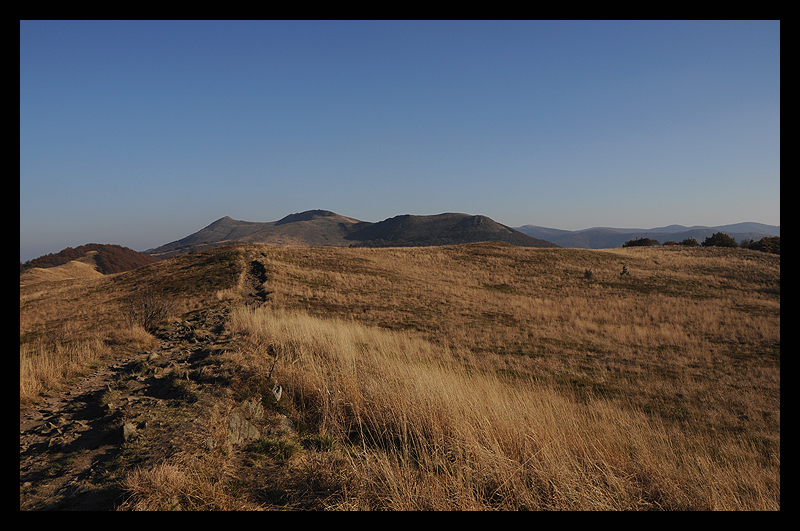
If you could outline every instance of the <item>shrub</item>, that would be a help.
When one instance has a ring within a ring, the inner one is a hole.
[[[696,247],[700,245],[695,238],[686,238],[680,242],[680,245],[691,247]]]
[[[750,239],[742,242],[740,247],[780,255],[780,236],[774,237],[767,237],[761,238],[757,243]]]
[[[726,234],[721,232],[717,232],[711,236],[706,238],[701,245],[705,247],[713,246],[724,247],[738,247],[738,245],[734,239]]]
[[[656,240],[648,238],[637,238],[639,239],[630,240],[624,243],[622,247],[650,246],[656,246],[660,243]]]
[[[301,443],[304,448],[312,448],[319,451],[329,451],[333,449],[336,443],[334,437],[326,434],[316,434],[307,436],[302,439]]]
[[[171,303],[162,297],[156,295],[151,292],[146,292],[131,298],[128,302],[124,309],[125,319],[131,329],[139,325],[147,331],[152,333],[157,328],[158,324],[165,320],[168,316],[172,308]]]
[[[293,440],[285,439],[264,437],[253,443],[252,448],[256,453],[264,454],[284,462],[288,460],[297,453],[302,452],[302,448],[301,444]]]

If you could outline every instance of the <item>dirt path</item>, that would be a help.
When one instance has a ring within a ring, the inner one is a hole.
[[[192,419],[192,402],[189,394],[191,373],[198,371],[209,355],[224,348],[230,338],[224,331],[227,309],[202,311],[188,320],[174,323],[160,336],[161,344],[157,350],[133,354],[101,367],[70,389],[47,399],[41,404],[20,412],[20,510],[112,510],[125,500],[121,480],[132,465],[165,456],[180,445],[181,423],[190,423]],[[146,434],[148,449],[136,448],[137,436]]]

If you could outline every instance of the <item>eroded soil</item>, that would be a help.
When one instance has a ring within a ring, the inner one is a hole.
[[[212,371],[204,367],[230,343],[230,335],[223,329],[228,308],[198,312],[187,320],[173,323],[159,332],[160,348],[134,354],[100,367],[66,391],[48,397],[39,405],[20,411],[20,510],[113,510],[125,500],[121,480],[131,467],[165,458],[181,446],[198,414],[193,404],[193,395],[201,385],[208,385]]]

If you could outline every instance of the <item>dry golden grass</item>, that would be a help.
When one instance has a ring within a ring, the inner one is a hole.
[[[274,376],[284,388],[285,405],[306,436],[326,437],[337,442],[331,451],[306,450],[283,471],[306,497],[295,506],[335,509],[780,509],[780,257],[749,250],[669,247],[604,250],[524,249],[498,243],[447,247],[378,249],[247,246],[177,257],[109,280],[76,280],[43,288],[21,287],[21,354],[61,325],[80,329],[76,336],[88,340],[99,333],[87,321],[118,322],[120,302],[142,287],[170,294],[183,313],[210,305],[233,304],[229,325],[239,347],[225,355],[226,362],[265,375],[278,355]],[[234,455],[198,451],[138,471],[128,478],[129,508],[169,508],[173,499],[184,508],[253,508],[261,504],[240,491]],[[269,301],[258,309],[237,302],[249,291],[248,266],[254,259],[266,267]],[[209,426],[223,425],[223,412],[216,412]]]
[[[117,509],[138,511],[211,510],[231,511],[254,510],[260,508],[255,504],[243,502],[230,494],[216,472],[206,462],[199,466],[191,456],[181,455],[149,467],[137,467],[126,476],[123,484],[130,497]]]
[[[323,417],[318,429],[348,431],[354,421],[373,439],[400,441],[401,457],[383,447],[385,459],[409,465],[400,469],[375,464],[378,470],[427,482],[418,492],[435,492],[429,481],[448,481],[417,463],[442,460],[437,451],[461,457],[453,470],[479,470],[467,482],[472,488],[450,486],[465,497],[431,495],[406,506],[371,483],[362,493],[384,492],[370,507],[492,507],[488,487],[477,487],[478,476],[506,489],[502,507],[593,508],[629,507],[777,509],[780,495],[780,258],[746,250],[663,248],[596,251],[526,249],[490,244],[437,248],[381,249],[333,249],[267,248],[251,251],[271,271],[268,285],[278,306],[302,311],[303,318],[273,315],[265,319],[273,328],[290,319],[296,332],[260,332],[268,343],[325,353],[312,359],[335,359],[344,366],[336,369],[310,364],[302,375],[280,373],[305,394],[297,398],[310,411],[330,411],[334,403],[312,389],[355,393],[346,402],[353,411]],[[403,338],[343,339],[356,320],[375,334],[404,330]],[[257,325],[236,314],[241,330],[263,330]],[[486,454],[493,444],[517,449]],[[442,441],[456,441],[456,425],[462,439],[443,450]],[[432,434],[432,440],[408,431],[411,427]],[[302,340],[314,330],[328,339]],[[464,442],[482,433],[490,441]],[[380,416],[379,397],[385,400],[386,417]],[[407,441],[420,441],[421,448],[410,451]],[[368,356],[376,351],[389,358],[378,361]],[[409,452],[425,455],[409,464]],[[495,472],[487,473],[485,462],[495,462]],[[508,423],[496,418],[499,411],[507,412]],[[551,470],[546,482],[536,474]],[[400,341],[402,345],[380,346],[387,341]],[[592,280],[584,278],[585,269],[592,269]],[[293,361],[292,372],[306,366]],[[528,473],[529,461],[539,464]],[[631,275],[620,275],[624,264]]]
[[[233,330],[250,335],[254,344],[276,345],[279,361],[276,377],[291,394],[292,402],[313,431],[331,436],[352,446],[347,462],[358,482],[347,486],[348,496],[357,508],[410,510],[419,509],[647,509],[778,509],[779,478],[765,468],[744,437],[724,436],[715,439],[667,426],[657,417],[598,396],[581,402],[537,379],[510,378],[489,370],[472,370],[463,361],[471,355],[432,344],[415,333],[386,331],[356,323],[266,309],[238,309],[231,318]],[[331,466],[341,466],[340,458],[332,457]]]
[[[78,261],[72,261],[63,265],[51,268],[33,268],[20,275],[20,286],[29,285],[41,282],[48,282],[73,279],[76,278],[94,278],[101,277],[102,273],[97,270],[95,265],[89,263]]]
[[[174,316],[219,302],[215,294],[218,289],[225,289],[239,277],[237,256],[218,253],[212,256],[199,254],[175,258],[167,263],[160,262],[125,273],[108,275],[98,274],[78,275],[87,264],[76,261],[52,269],[55,273],[38,276],[36,282],[22,274],[20,282],[20,404],[27,404],[38,397],[61,387],[71,379],[84,373],[101,360],[133,351],[153,348],[158,341],[139,326],[130,326],[125,317],[129,301],[144,294],[152,294],[170,303]]]

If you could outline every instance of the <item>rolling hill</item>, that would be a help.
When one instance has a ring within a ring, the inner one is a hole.
[[[113,244],[102,244],[91,243],[74,248],[68,247],[57,253],[51,253],[20,264],[20,275],[34,269],[46,269],[65,266],[73,262],[79,262],[77,266],[73,264],[67,269],[74,272],[87,269],[100,274],[111,274],[130,270],[158,261],[157,257],[135,251],[129,248]]]
[[[327,210],[311,210],[292,214],[273,222],[252,222],[235,220],[226,216],[187,237],[144,252],[150,255],[163,258],[192,251],[196,251],[233,243],[261,243],[281,245],[320,246],[385,247],[427,246],[498,241],[526,247],[559,247],[551,242],[529,236],[509,227],[500,224],[485,216],[475,216],[458,213],[447,213],[427,216],[401,215],[377,223],[366,222],[343,216]]]

